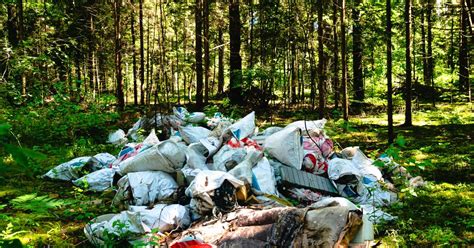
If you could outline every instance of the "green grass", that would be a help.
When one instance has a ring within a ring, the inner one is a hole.
[[[472,106],[465,104],[446,104],[434,109],[428,106],[421,106],[419,110],[414,112],[414,127],[395,127],[396,133],[404,136],[407,144],[400,151],[401,162],[408,166],[424,161],[430,161],[423,170],[418,167],[413,167],[412,173],[422,176],[429,181],[427,186],[415,191],[416,196],[405,192],[400,202],[385,210],[399,218],[395,223],[376,226],[377,239],[386,247],[398,247],[469,246],[474,244],[474,192],[473,175],[474,143],[472,139],[474,127],[474,115],[471,110]],[[24,245],[34,247],[50,245],[57,247],[72,246],[86,247],[90,246],[83,233],[83,227],[91,219],[99,215],[119,211],[109,206],[114,192],[94,193],[87,193],[69,183],[48,181],[35,176],[29,177],[22,175],[20,170],[14,173],[6,172],[0,173],[0,239],[19,239]],[[387,148],[386,140],[387,136],[385,114],[369,116],[353,117],[347,125],[341,121],[329,120],[327,127],[328,133],[336,143],[336,147],[359,146],[367,155],[376,156]],[[78,156],[89,155],[106,151],[116,154],[117,150],[109,145],[99,144],[94,137],[75,137],[76,143],[63,145],[49,144],[37,144],[33,149],[47,155],[47,159],[34,164],[36,170],[43,173],[53,166]],[[269,112],[257,113],[259,127],[265,127],[277,123],[281,125],[295,120],[303,119],[306,114],[308,119],[315,119],[315,112],[288,110],[273,114],[271,121]],[[403,122],[403,114],[397,114],[394,119],[397,126]],[[4,157],[3,162],[8,166],[13,164],[11,157]],[[120,124],[126,126],[133,122],[132,118],[129,122]]]

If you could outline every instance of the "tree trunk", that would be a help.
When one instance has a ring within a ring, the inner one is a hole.
[[[145,93],[144,89],[145,79],[145,75],[144,54],[144,38],[143,17],[143,0],[139,0],[139,26],[140,46],[140,104],[143,105],[145,104]]]
[[[120,18],[121,0],[114,0],[114,16],[115,38],[115,58],[116,80],[116,93],[118,108],[120,111],[124,111],[124,97],[122,77],[122,70],[121,66],[122,61],[121,48],[121,35]]]
[[[352,18],[354,23],[353,26],[353,34],[352,32],[353,40],[353,52],[352,50],[353,58],[353,85],[355,105],[357,111],[360,111],[361,104],[364,100],[364,88],[363,81],[362,60],[362,56],[363,52],[362,47],[362,27],[360,23],[360,12],[359,7],[360,9],[361,0],[354,0],[354,7],[352,13]]]
[[[204,91],[205,97],[204,95],[205,103],[207,104],[209,100],[209,89],[210,67],[210,54],[209,48],[210,44],[209,29],[209,7],[210,1],[208,0],[204,0],[203,3],[204,3],[203,10],[203,17],[204,39],[204,69],[205,75],[204,80],[205,84],[204,85],[205,89]]]
[[[461,12],[460,29],[460,33],[461,37],[460,37],[459,60],[459,76],[460,90],[466,92],[468,96],[468,101],[471,102],[471,92],[469,78],[469,54],[467,36],[468,35],[466,31],[467,27],[468,18],[467,13],[465,6],[466,5],[465,0],[461,0],[461,5],[462,7]]]
[[[318,9],[318,31],[317,29],[318,35],[318,89],[319,107],[318,105],[319,113],[319,117],[320,119],[324,118],[325,104],[325,88],[324,86],[326,78],[324,73],[323,72],[324,61],[323,46],[323,5],[322,0],[319,0]]]
[[[426,42],[425,23],[425,14],[424,16],[425,9],[423,8],[419,11],[421,11],[421,46],[422,52],[423,72],[423,81],[426,86],[430,85],[429,78],[428,63],[428,59],[426,51]]]
[[[94,22],[93,14],[91,10],[89,10],[89,23],[88,27],[89,31],[88,38],[88,71],[89,83],[89,87],[93,96],[95,97],[95,87],[94,66],[94,55],[95,51]]]
[[[339,83],[338,64],[338,50],[339,46],[338,42],[337,23],[337,13],[338,11],[337,0],[333,0],[333,24],[334,54],[333,83],[334,97],[335,109],[338,109],[339,105]]]
[[[23,10],[23,0],[17,0],[17,29],[18,29],[17,33],[18,37],[18,41],[22,41],[24,37],[24,25]]]
[[[432,4],[428,4],[427,13],[427,24],[428,22],[427,31],[427,46],[428,52],[427,50],[428,62],[428,72],[427,76],[431,86],[432,86],[434,90],[434,66],[432,50],[432,39],[433,41],[432,32],[432,23],[431,19],[432,9],[433,8]],[[432,95],[432,99],[433,107],[435,104],[435,94]]]
[[[229,97],[232,103],[237,103],[241,102],[242,80],[242,65],[240,53],[241,41],[240,37],[241,27],[239,5],[239,0],[229,0],[229,24],[230,46],[230,74],[229,93]]]
[[[342,76],[341,82],[342,84],[342,89],[343,99],[342,103],[343,113],[343,117],[345,121],[348,121],[348,105],[347,84],[347,70],[346,51],[345,22],[345,0],[341,0],[341,47],[342,45],[341,52]]]
[[[392,34],[391,27],[392,29],[391,14],[391,0],[386,0],[386,34],[387,38],[386,42],[387,54],[387,70],[386,74],[387,78],[387,101],[388,109],[387,107],[388,127],[388,144],[392,144],[394,139],[393,122],[393,107],[392,96],[393,92],[392,87],[392,43],[391,38]]]
[[[8,39],[9,43],[15,48],[18,44],[17,28],[16,13],[16,6],[13,4],[9,3],[8,5],[7,3],[7,21]]]
[[[224,45],[223,32],[222,27],[220,27],[218,33],[219,46],[218,57],[218,94],[223,94],[224,90],[224,50],[225,46]]]
[[[132,54],[132,64],[133,84],[134,104],[134,105],[138,105],[138,99],[137,78],[137,73],[136,56],[135,41],[136,43],[135,32],[135,15],[134,2],[135,1],[131,0],[131,6],[132,4],[131,11],[131,17],[130,15],[131,21],[131,34],[132,42],[131,46]]]
[[[411,67],[411,13],[412,9],[411,4],[411,0],[405,0],[405,10],[404,14],[405,24],[405,38],[406,42],[405,61],[406,70],[405,77],[405,121],[404,126],[412,126],[412,102],[411,104],[412,96],[412,90]]]
[[[291,97],[291,103],[296,103],[297,101],[297,94],[296,90],[297,84],[297,72],[296,67],[297,69],[296,60],[296,41],[292,41],[291,44]]]
[[[195,49],[196,71],[196,105],[199,110],[203,107],[203,78],[202,55],[202,0],[196,0],[195,9],[195,34],[196,38],[195,45]]]

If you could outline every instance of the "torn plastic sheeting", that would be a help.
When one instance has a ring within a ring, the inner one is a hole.
[[[301,170],[304,154],[302,143],[301,129],[297,127],[290,127],[282,130],[273,134],[266,139],[264,148],[269,154],[281,162],[285,164],[293,167],[299,170]]]
[[[118,188],[116,195],[113,200],[114,205],[115,204],[125,203],[127,205],[137,205],[142,206],[152,204],[159,201],[170,199],[176,192],[178,188],[178,185],[175,180],[171,176],[164,172],[158,171],[144,171],[142,172],[137,172],[129,173],[120,179],[117,184]]]
[[[110,143],[116,145],[122,145],[126,143],[127,143],[128,140],[127,140],[125,132],[121,129],[118,129],[118,130],[114,132],[109,134],[108,139],[108,143]]]
[[[223,171],[227,171],[231,169],[244,160],[245,157],[247,153],[245,149],[243,148],[232,148],[228,145],[224,145],[213,157],[213,169],[216,170]]]
[[[186,159],[184,151],[180,147],[177,143],[168,140],[160,143],[144,151],[139,153],[135,156],[128,159],[124,161],[119,164],[120,168],[120,173],[124,175],[130,172],[145,171],[162,171],[171,173],[177,171],[183,167]]]
[[[146,209],[146,207],[131,207],[131,211],[123,211],[118,214],[108,214],[100,216],[94,219],[84,227],[84,232],[89,241],[96,246],[104,246],[107,241],[111,241],[114,237],[118,240],[126,235],[129,241],[137,239],[142,235],[150,232],[154,229],[158,229],[161,232],[166,232],[179,227],[186,228],[190,223],[189,213],[185,207],[177,204],[167,205],[159,204],[150,209]]]
[[[186,127],[180,126],[179,128],[179,132],[184,141],[188,144],[199,142],[199,140],[208,137],[211,131],[203,127],[199,127],[187,126]]]
[[[80,187],[93,191],[98,191],[98,192],[107,190],[107,189],[111,188],[113,180],[113,177],[118,168],[103,168],[103,169],[96,171],[93,172],[73,181],[73,184]]]
[[[354,202],[361,204],[368,204],[376,206],[388,206],[397,200],[397,194],[393,192],[382,189],[382,188],[378,181],[374,181],[370,178],[366,177],[363,177],[357,188],[358,197],[354,198]]]
[[[233,124],[229,127],[230,130],[234,136],[235,137],[240,140],[247,137],[251,136],[254,133],[255,129],[255,113],[253,110],[252,112]]]
[[[274,170],[265,156],[252,168],[253,178],[252,187],[258,191],[265,194],[276,195],[278,196],[279,194],[276,188],[276,180],[274,174]]]

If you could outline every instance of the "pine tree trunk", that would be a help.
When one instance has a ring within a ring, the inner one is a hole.
[[[202,0],[196,0],[195,9],[195,35],[196,39],[195,44],[195,49],[196,71],[196,105],[198,109],[201,109],[203,105],[203,78],[202,55]]]
[[[405,24],[405,38],[406,42],[405,61],[406,70],[405,79],[405,121],[404,126],[412,126],[412,104],[411,102],[412,98],[412,94],[411,61],[411,13],[412,9],[411,4],[411,0],[405,0],[405,10],[404,14]]]
[[[428,72],[427,76],[431,86],[432,86],[434,90],[434,61],[432,51],[432,39],[433,41],[432,32],[432,23],[431,19],[432,9],[433,8],[432,4],[428,4],[427,13],[427,24],[428,22],[427,31],[427,44],[428,68]],[[432,95],[432,99],[433,107],[435,104],[435,94]]]
[[[426,41],[425,22],[425,16],[424,14],[425,10],[423,7],[421,10],[421,42],[423,69],[423,81],[426,86],[430,85],[429,77],[428,64],[428,57],[426,51]]]
[[[124,97],[122,77],[122,70],[121,39],[121,33],[120,18],[121,0],[114,0],[114,13],[115,41],[115,58],[116,80],[116,93],[118,108],[122,112],[124,109]]]
[[[333,29],[334,49],[333,80],[334,99],[335,109],[338,109],[339,105],[339,89],[338,58],[339,58],[338,53],[339,44],[338,43],[337,22],[338,18],[337,17],[338,8],[337,4],[337,0],[333,0]]]
[[[218,37],[220,48],[219,46],[218,57],[218,94],[223,94],[224,92],[224,50],[225,46],[224,45],[223,32],[222,27],[220,27],[218,33]]]
[[[8,4],[7,5],[7,24],[8,40],[10,44],[14,47],[18,46],[17,26],[16,15],[16,7],[14,4],[10,3]]]
[[[135,41],[136,43],[135,32],[135,15],[134,2],[135,1],[131,0],[132,9],[130,19],[131,17],[131,34],[132,42],[131,46],[132,54],[132,64],[133,84],[134,104],[134,105],[138,105],[138,98],[137,77],[137,71],[136,56]]]
[[[466,30],[468,26],[467,24],[468,20],[468,14],[466,8],[466,4],[465,0],[461,0],[461,4],[462,8],[461,12],[460,29],[460,33],[461,37],[460,37],[459,60],[459,78],[460,88],[463,93],[467,93],[468,97],[468,101],[471,102],[471,92],[469,78],[469,51],[467,38],[467,34]]]
[[[143,0],[139,0],[139,26],[140,46],[140,104],[143,105],[145,104],[145,92],[144,88],[145,80],[145,70],[144,59],[145,61],[144,54],[144,38],[143,17]]]
[[[240,34],[241,32],[240,11],[239,8],[239,0],[229,0],[229,24],[230,46],[230,74],[229,93],[229,97],[232,103],[237,103],[241,102],[242,80],[242,63],[240,54],[241,40]]]
[[[348,111],[348,104],[347,83],[347,70],[346,51],[345,22],[345,16],[346,6],[345,8],[346,3],[345,0],[341,0],[341,47],[342,45],[341,52],[342,76],[341,82],[342,84],[342,89],[343,99],[342,103],[343,113],[343,117],[345,121],[348,121],[349,116]]]
[[[394,139],[393,122],[393,105],[392,96],[393,92],[392,87],[392,43],[391,38],[392,34],[391,27],[392,29],[391,14],[391,0],[386,0],[386,32],[387,38],[386,42],[387,54],[387,70],[386,74],[387,78],[387,103],[388,109],[387,107],[388,127],[388,144],[392,144]]]
[[[204,0],[203,13],[203,17],[204,39],[204,75],[205,73],[204,82],[204,98],[205,104],[208,104],[209,100],[209,89],[210,67],[210,54],[209,48],[210,44],[209,29],[209,7],[210,1],[208,0]]]
[[[325,104],[325,85],[324,87],[326,77],[324,73],[323,72],[324,63],[323,44],[323,5],[322,0],[319,0],[318,7],[318,31],[317,29],[318,35],[318,89],[319,107],[318,105],[319,113],[319,117],[320,119],[324,118]]]
[[[361,104],[364,100],[363,70],[362,67],[362,56],[363,52],[362,45],[362,27],[360,23],[360,9],[361,0],[354,0],[354,7],[352,12],[353,26],[353,34],[352,32],[353,40],[353,48],[352,52],[353,56],[353,82],[354,98],[355,102],[354,103],[355,108],[359,113],[361,106]]]

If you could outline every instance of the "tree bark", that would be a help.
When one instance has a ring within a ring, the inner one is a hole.
[[[204,0],[203,3],[204,3],[203,10],[203,17],[204,39],[204,75],[205,73],[204,82],[204,88],[205,86],[204,93],[204,98],[205,104],[207,104],[209,100],[209,89],[210,67],[210,54],[209,48],[210,44],[209,29],[209,7],[210,1],[208,0]]]
[[[342,45],[341,52],[342,76],[341,82],[342,84],[342,89],[343,99],[342,103],[343,113],[343,117],[345,121],[348,121],[349,116],[348,113],[348,105],[347,84],[347,70],[346,51],[345,22],[345,12],[346,6],[345,8],[346,3],[345,0],[341,0],[341,47]]]
[[[461,4],[462,8],[461,10],[460,31],[460,35],[459,62],[459,76],[460,90],[466,92],[468,96],[468,101],[471,102],[471,92],[469,78],[469,56],[467,36],[468,35],[466,31],[467,27],[468,18],[467,11],[465,7],[465,0],[461,0]]]
[[[353,26],[353,52],[352,50],[353,58],[353,85],[355,105],[358,112],[361,108],[361,104],[364,100],[363,70],[362,69],[362,56],[363,52],[362,45],[362,27],[360,23],[360,12],[359,7],[360,9],[361,0],[354,0],[354,7],[352,13],[352,18],[354,23]]]
[[[405,9],[404,13],[405,25],[405,37],[406,43],[405,50],[405,64],[406,68],[405,81],[405,121],[404,126],[412,126],[412,102],[411,104],[412,96],[412,90],[411,67],[411,13],[412,9],[411,4],[411,0],[405,0]]]
[[[143,0],[139,0],[139,26],[140,46],[140,104],[143,105],[145,104],[145,93],[144,89],[145,79],[145,70],[144,59],[145,61],[144,54],[144,38],[143,17]]]
[[[237,103],[241,102],[242,80],[242,63],[240,53],[241,41],[240,37],[241,27],[239,5],[239,0],[229,0],[229,24],[230,46],[230,74],[229,93],[229,97],[232,103]]]
[[[131,46],[132,54],[132,64],[133,84],[134,104],[134,105],[138,105],[138,98],[137,77],[137,71],[136,56],[135,41],[136,43],[135,32],[135,11],[134,0],[131,0],[131,17],[130,15],[131,21],[131,34],[132,42]]]
[[[121,33],[120,18],[121,0],[114,0],[114,16],[115,38],[115,58],[116,80],[116,93],[118,108],[122,112],[124,109],[124,97],[122,77],[122,70],[121,39]]]
[[[195,9],[195,34],[196,38],[195,45],[195,50],[196,72],[196,105],[199,110],[203,107],[203,78],[202,55],[202,0],[196,0]]]
[[[16,17],[17,19],[16,7],[14,4],[9,3],[8,5],[7,3],[7,24],[8,40],[10,44],[15,48],[18,44],[17,24]]]
[[[428,63],[428,59],[426,51],[426,41],[425,22],[425,9],[423,8],[419,11],[421,11],[421,46],[422,52],[423,72],[423,81],[426,86],[430,85],[429,78]]]
[[[428,71],[427,76],[431,86],[432,86],[434,90],[434,74],[433,76],[434,70],[434,61],[432,51],[432,39],[433,41],[432,32],[432,22],[431,18],[432,10],[433,7],[431,3],[428,4],[427,13],[427,25],[428,23],[427,30],[427,50],[428,62],[427,67],[428,65]],[[435,104],[435,94],[432,95],[432,99],[433,107]]]
[[[386,0],[386,33],[387,41],[386,39],[387,59],[387,70],[386,74],[387,78],[387,103],[388,109],[387,107],[388,129],[388,144],[392,144],[394,139],[393,122],[393,105],[392,96],[393,92],[392,87],[392,49],[391,38],[392,34],[391,27],[392,29],[391,14],[391,0]]]
[[[319,104],[318,108],[319,116],[320,119],[324,118],[325,104],[325,88],[324,86],[326,78],[325,74],[323,72],[324,61],[323,46],[323,4],[322,0],[319,0],[318,9],[318,31],[317,29],[318,35],[318,94]]]
[[[333,79],[334,97],[335,109],[338,109],[339,105],[339,89],[338,58],[338,50],[339,46],[338,42],[337,23],[337,19],[338,21],[337,15],[338,9],[337,0],[333,0],[333,32],[334,46],[334,50]]]
[[[218,57],[218,94],[223,94],[224,90],[224,50],[225,46],[224,45],[223,32],[222,27],[220,27],[218,33],[218,37],[220,48],[219,46]]]

